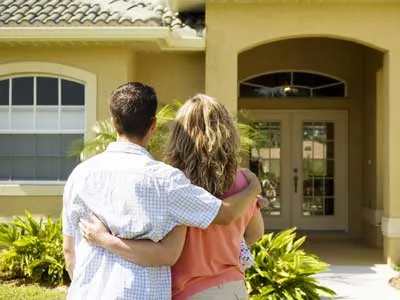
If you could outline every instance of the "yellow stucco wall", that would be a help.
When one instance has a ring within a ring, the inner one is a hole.
[[[263,2],[253,3],[223,3],[207,2],[206,8],[207,16],[206,91],[214,95],[229,106],[232,110],[236,110],[235,100],[237,96],[237,89],[229,88],[236,84],[237,78],[237,57],[239,53],[257,46],[275,41],[299,37],[329,37],[352,41],[384,50],[397,46],[399,40],[392,38],[397,35],[396,26],[389,26],[389,24],[399,23],[400,17],[400,9],[395,9],[390,5],[362,4],[352,5],[348,3],[325,4],[320,1],[294,4],[284,3],[280,4],[276,2],[272,3]],[[290,55],[286,56],[280,55],[281,60],[290,59]]]
[[[54,218],[60,216],[62,205],[62,196],[0,196],[0,220],[4,220],[8,221],[8,219],[14,216],[18,216],[23,215],[24,211],[27,210],[35,216],[40,217],[46,217],[50,216]]]
[[[66,45],[58,46],[10,46],[0,45],[0,64],[19,62],[40,62],[53,63],[70,66],[87,71],[93,74],[97,77],[97,108],[95,114],[98,119],[103,119],[108,117],[108,111],[107,102],[112,89],[128,80],[132,59],[132,51],[127,48],[121,46],[113,47],[70,46]],[[61,210],[61,199],[62,185],[54,186],[50,192],[45,190],[41,185],[35,186],[24,191],[26,195],[12,196],[15,191],[24,190],[24,186],[16,186],[4,184],[0,190],[0,218],[8,218],[17,215],[23,214],[24,210],[30,210],[34,215],[51,216],[58,216]],[[88,127],[94,124],[87,124]]]
[[[310,100],[292,100],[288,99],[282,100],[267,100],[239,99],[239,108],[290,109],[343,109],[348,111],[349,115],[349,194],[349,231],[354,236],[360,237],[362,233],[362,216],[360,212],[361,202],[364,197],[362,176],[357,175],[362,174],[364,150],[363,134],[363,113],[365,105],[364,88],[364,75],[366,66],[365,59],[366,47],[344,41],[321,38],[306,38],[281,41],[263,45],[240,54],[238,58],[238,77],[239,81],[258,74],[283,70],[309,71],[326,74],[344,80],[348,86],[348,98],[344,99]]]
[[[108,117],[108,99],[112,90],[119,85],[129,81],[142,81],[155,87],[161,104],[171,103],[175,99],[183,101],[195,93],[204,91],[204,53],[151,53],[135,52],[135,48],[123,46],[89,46],[85,45],[33,46],[26,45],[18,46],[0,45],[0,65],[17,62],[44,62],[70,66],[87,71],[95,75],[97,79],[97,109],[94,113],[97,119],[104,119]],[[22,215],[25,209],[36,215],[49,216],[58,216],[61,210],[61,197],[63,186],[57,185],[46,187],[39,185],[16,185],[0,184],[0,219],[6,220],[14,215]],[[94,124],[86,124],[90,126]]]
[[[150,84],[155,88],[159,98],[159,102],[165,104],[172,103],[176,100],[180,101],[184,101],[198,92],[204,92],[205,68],[205,58],[204,53],[137,53],[136,60],[137,66],[135,76],[137,80]]]
[[[62,64],[82,69],[97,75],[97,109],[96,116],[101,119],[108,117],[107,101],[112,89],[128,80],[132,51],[125,47],[113,47],[69,46],[64,45],[54,47],[52,46],[0,46],[0,64],[13,62],[36,61]]]
[[[397,86],[400,75],[400,42],[397,38],[400,24],[400,4],[356,3],[345,1],[339,3],[312,1],[292,3],[275,1],[273,3],[266,1],[239,3],[234,1],[216,2],[206,2],[207,19],[206,92],[215,96],[229,107],[231,111],[236,111],[238,94],[237,83],[241,75],[246,73],[247,64],[243,64],[239,71],[238,56],[245,51],[261,45],[294,38],[318,37],[340,39],[355,43],[343,54],[334,53],[327,49],[331,56],[321,61],[320,47],[311,53],[303,52],[297,45],[283,52],[277,52],[272,56],[265,55],[258,63],[262,67],[280,64],[283,65],[302,64],[305,56],[312,55],[314,62],[324,63],[336,58],[344,63],[331,68],[341,68],[348,76],[353,77],[352,71],[343,66],[347,61],[354,67],[353,72],[360,66],[361,75],[357,86],[364,86],[364,90],[354,89],[355,94],[350,91],[349,95],[355,104],[348,107],[350,115],[349,133],[350,137],[349,156],[352,172],[349,176],[355,183],[349,186],[350,190],[349,204],[356,219],[351,219],[353,231],[363,234],[372,231],[371,236],[377,236],[376,240],[381,239],[379,227],[361,223],[364,207],[374,209],[383,209],[384,215],[389,218],[390,236],[384,237],[385,252],[388,257],[394,257],[398,250],[398,240],[394,237],[400,235],[400,231],[393,230],[400,221],[400,184],[400,160],[398,156],[400,149],[400,141],[398,134],[400,127],[400,120],[398,116],[400,109],[400,92]],[[347,55],[357,43],[381,51],[378,60],[383,61],[383,66],[376,75],[376,52],[362,55],[364,62],[357,57],[349,61]],[[372,116],[377,116],[377,124],[367,122]],[[329,107],[326,103],[317,103],[314,108]],[[302,57],[300,61],[294,62],[297,52],[301,53]],[[296,104],[287,103],[285,108],[295,108]],[[254,102],[248,106],[257,107],[258,103]],[[355,161],[351,161],[357,154],[361,155]],[[373,85],[376,81],[375,74],[378,78],[378,86]],[[335,103],[332,108],[341,105]],[[375,108],[373,102],[377,99]],[[369,59],[371,64],[367,66]]]

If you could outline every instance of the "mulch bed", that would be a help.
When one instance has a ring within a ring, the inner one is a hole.
[[[390,279],[389,283],[392,287],[400,290],[400,275],[399,275],[395,277],[394,277],[391,279]]]

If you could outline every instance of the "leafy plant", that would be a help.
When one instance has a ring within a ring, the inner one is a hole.
[[[104,151],[110,143],[116,141],[117,135],[110,119],[98,121],[92,128],[95,137],[85,142],[78,141],[73,144],[70,151],[71,156],[79,157],[82,161],[92,156],[100,153]],[[166,105],[156,113],[157,122],[157,126],[149,145],[149,150],[154,154],[162,153],[166,144],[168,136],[170,122],[174,120],[177,110],[182,106],[182,102],[176,101],[175,103]],[[241,119],[247,122],[237,122],[238,129],[241,137],[241,148],[242,152],[247,152],[252,147],[257,147],[257,146],[263,138],[258,130],[249,123],[242,112],[240,112]]]
[[[24,217],[18,217],[9,224],[0,224],[0,246],[6,246],[0,253],[0,271],[12,278],[22,278],[37,282],[49,284],[61,284],[69,279],[65,270],[65,262],[63,257],[62,244],[62,230],[61,217],[55,222],[49,217],[46,222],[41,219],[37,222],[30,213],[26,211]]]
[[[394,271],[399,272],[400,272],[400,266],[395,264],[393,264],[392,267]]]
[[[92,156],[100,153],[104,151],[110,143],[116,141],[117,135],[111,119],[99,120],[92,128],[94,134],[93,138],[85,142],[79,141],[73,143],[70,152],[70,156],[79,156],[82,161]],[[154,153],[160,152],[165,144],[168,131],[168,123],[174,119],[177,109],[182,105],[179,101],[174,104],[165,105],[161,110],[159,110],[156,115],[157,121],[157,126],[153,136],[150,142],[149,149]]]
[[[305,241],[305,236],[296,240],[296,227],[276,234],[272,233],[264,235],[264,237],[252,247],[252,253],[256,262],[253,267],[246,271],[246,284],[252,300],[315,300],[320,299],[321,295],[332,297],[336,294],[334,291],[326,287],[320,285],[313,275],[328,270],[328,264],[322,261],[316,256],[306,253],[300,248]]]

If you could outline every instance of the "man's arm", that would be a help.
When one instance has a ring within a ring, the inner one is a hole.
[[[181,171],[175,170],[170,174],[168,182],[168,187],[166,191],[168,199],[169,214],[177,224],[205,229],[211,224],[228,225],[246,212],[249,207],[256,201],[258,195],[261,191],[260,183],[257,177],[247,169],[240,170],[246,178],[249,184],[245,189],[238,193],[225,199],[222,201],[209,193],[203,188],[193,185]]]
[[[79,220],[78,213],[79,211],[77,203],[77,196],[73,192],[73,184],[72,175],[68,179],[65,185],[64,189],[63,198],[62,221],[63,243],[63,251],[66,264],[66,268],[71,280],[73,279],[73,273],[75,265],[75,236],[78,229],[78,224]]]
[[[73,237],[63,235],[63,251],[65,259],[66,265],[66,269],[68,273],[71,280],[73,280],[73,272],[75,264],[75,238]]]
[[[91,244],[104,248],[125,259],[139,265],[154,267],[174,265],[178,259],[182,251],[184,245],[186,233],[186,226],[180,226],[176,227],[170,232],[158,243],[148,240],[134,240],[122,239],[111,235],[102,222],[96,217],[92,215],[91,222],[81,220],[79,225],[82,236]]]
[[[239,217],[242,216],[257,199],[257,195],[261,192],[261,187],[258,179],[256,175],[246,169],[241,169],[241,171],[246,178],[249,184],[246,189],[227,198],[223,201],[218,213],[215,218],[212,224],[228,225]]]

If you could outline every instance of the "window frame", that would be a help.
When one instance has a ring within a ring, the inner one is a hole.
[[[239,98],[271,99],[333,99],[343,99],[348,98],[348,85],[346,81],[336,76],[324,73],[311,70],[273,70],[275,71],[257,74],[247,77],[239,81],[238,90]],[[285,97],[279,96],[273,96],[269,97],[260,95],[261,96],[243,96],[240,94],[241,86],[265,88],[276,89],[284,87],[285,86],[279,85],[269,87],[259,84],[255,84],[247,81],[263,76],[268,75],[282,74],[283,73],[290,73],[290,82],[289,86],[292,88],[301,88],[309,90],[310,96],[289,96]],[[298,73],[305,73],[311,75],[315,75],[325,77],[331,79],[338,81],[337,82],[314,87],[312,86],[307,86],[303,84],[297,84],[294,82],[295,74]],[[333,86],[338,86],[343,84],[344,88],[344,96],[314,96],[313,93],[316,90]]]
[[[19,77],[35,76],[44,77],[55,77],[77,82],[84,85],[84,116],[85,128],[83,132],[79,129],[79,133],[84,135],[85,140],[94,134],[90,131],[90,126],[96,122],[96,118],[97,104],[96,100],[97,94],[97,76],[90,72],[77,68],[61,64],[36,61],[23,61],[12,63],[0,64],[0,79],[5,79]],[[6,181],[2,180],[0,183],[0,196],[43,195],[61,195],[65,180],[16,180]],[[10,130],[1,132],[5,134],[14,134],[23,133],[28,134],[55,133],[59,134],[68,133],[78,133],[77,130],[65,130],[61,132],[60,130],[42,130],[39,132],[36,130]],[[8,107],[12,107],[9,102]]]
[[[21,75],[17,74],[10,76],[0,77],[0,81],[5,80],[9,80],[9,105],[0,105],[0,109],[8,106],[8,115],[9,129],[0,129],[0,134],[85,134],[87,125],[85,117],[83,129],[65,129],[61,128],[62,108],[75,109],[79,109],[83,108],[86,116],[86,101],[84,101],[84,105],[62,105],[61,100],[61,93],[62,80],[66,80],[80,84],[85,88],[85,84],[79,81],[61,76],[50,75],[46,74],[25,74]],[[21,78],[24,77],[33,77],[33,105],[12,105],[12,79]],[[37,77],[54,78],[58,80],[58,105],[37,105]],[[12,119],[12,107],[24,109],[33,108],[33,129],[13,129],[11,125]],[[42,108],[57,109],[58,129],[36,129],[36,123],[38,107]]]

